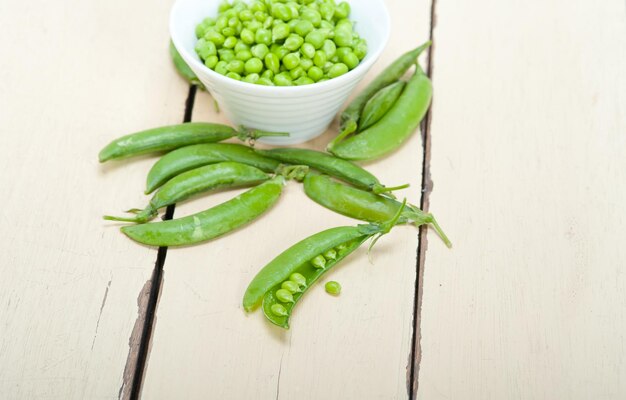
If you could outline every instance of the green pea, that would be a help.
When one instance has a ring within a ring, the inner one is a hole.
[[[257,74],[261,72],[263,69],[263,63],[260,59],[256,58],[250,58],[245,62],[244,67],[244,69],[247,74],[257,73]]]
[[[200,39],[197,43],[195,49],[197,53],[202,59],[206,59],[209,57],[217,54],[217,50],[215,45],[213,42],[204,40],[205,39]]]
[[[361,61],[366,55],[367,53],[367,44],[365,40],[364,39],[360,39],[358,43],[354,48],[354,52]]]
[[[255,36],[255,41],[260,44],[270,45],[272,42],[272,34],[269,30],[262,28],[261,28],[256,31]]]
[[[300,54],[298,53],[289,53],[284,57],[282,61],[284,66],[289,70],[291,70],[299,66],[300,60]]]
[[[237,52],[246,51],[250,51],[250,46],[241,41],[237,41],[239,42],[235,45],[234,50],[237,54]]]
[[[332,295],[339,295],[341,291],[341,286],[338,282],[334,281],[330,281],[325,284],[325,288],[326,292]]]
[[[230,36],[226,38],[223,44],[223,47],[232,49],[233,48],[234,48],[238,41],[236,37],[232,36]]]
[[[315,48],[316,49],[318,49],[322,47],[323,43],[326,38],[324,33],[319,30],[315,30],[311,32],[305,37],[305,42],[312,44]]]
[[[265,5],[262,1],[254,0],[250,5],[250,7],[249,7],[252,12],[265,12],[267,9]]]
[[[241,76],[237,73],[234,72],[230,72],[226,74],[227,77],[238,80],[241,80]]]
[[[256,21],[262,23],[266,20],[268,16],[265,12],[261,11],[256,11],[255,10],[254,15]]]
[[[272,5],[272,16],[283,21],[289,21],[292,17],[292,13],[290,8],[281,3],[276,3]]]
[[[292,79],[295,80],[303,76],[306,76],[306,71],[300,66],[297,67],[289,71],[289,73]]]
[[[297,273],[292,273],[289,278],[290,281],[294,282],[300,286],[303,287],[307,287],[306,281],[305,277],[301,274],[296,272]]]
[[[283,305],[279,304],[273,304],[271,307],[271,309],[272,313],[276,315],[276,316],[283,317],[288,315],[286,308]]]
[[[216,31],[220,31],[226,27],[228,26],[228,18],[225,16],[219,16],[216,21],[216,23],[214,26],[214,27]]]
[[[296,293],[301,292],[300,286],[296,283],[289,280],[287,280],[281,284],[281,288],[286,290],[292,293]]]
[[[328,21],[324,20],[322,20],[320,26],[321,29],[325,29],[330,31],[334,31],[334,29],[335,25],[332,23]]]
[[[288,25],[283,23],[282,23],[273,27],[272,32],[272,40],[275,42],[284,39],[288,37],[290,33],[290,29]]]
[[[221,13],[222,13],[230,9],[231,7],[231,5],[227,2],[229,1],[224,1],[220,3],[218,7],[218,12]]]
[[[295,2],[291,1],[286,3],[286,6],[290,9],[291,13],[291,17],[292,19],[296,19],[299,18],[299,5]]]
[[[317,255],[311,262],[311,264],[316,268],[320,269],[324,269],[326,265],[326,259],[321,255]]]
[[[334,39],[335,43],[339,46],[351,46],[353,38],[352,33],[352,29],[349,27],[343,27],[337,26],[334,31]]]
[[[240,22],[238,17],[236,16],[229,18],[228,25],[229,27],[236,28]]]
[[[228,63],[225,61],[219,61],[215,66],[214,71],[222,75],[226,75],[229,72],[227,68]]]
[[[253,44],[255,40],[255,36],[254,32],[247,28],[243,28],[240,34],[240,38],[243,43],[248,44]]]
[[[243,78],[242,81],[249,83],[256,83],[260,78],[259,74],[257,73],[250,73]]]
[[[266,16],[265,20],[263,22],[263,27],[266,29],[268,29],[273,26],[274,22],[274,18],[270,16]]]
[[[301,15],[301,19],[310,21],[314,27],[319,27],[321,23],[322,18],[320,13],[316,10],[311,7],[309,7],[309,8],[302,11]]]
[[[349,70],[348,66],[347,65],[342,63],[337,63],[339,64],[334,64],[329,70],[327,75],[331,78],[335,78],[344,74],[348,72]]]
[[[355,53],[351,52],[345,55],[342,60],[344,64],[346,64],[350,70],[354,69],[359,63],[359,59]]]
[[[227,67],[230,72],[234,72],[239,74],[243,73],[244,69],[244,64],[241,60],[235,59],[229,62]]]
[[[314,46],[310,43],[305,43],[301,46],[300,50],[304,56],[310,59],[314,57],[316,51]]]
[[[320,68],[316,66],[312,66],[308,71],[308,77],[312,79],[313,81],[317,82],[321,79],[323,78],[324,74],[323,70]]]
[[[349,16],[351,9],[350,11],[350,6],[347,2],[343,1],[339,3],[335,9],[335,18],[340,19],[346,18]]]
[[[300,61],[300,67],[301,67],[305,70],[303,71],[308,71],[314,64],[312,60],[307,58],[301,58]]]
[[[245,23],[248,24],[244,26],[253,33],[255,33],[258,29],[262,28],[262,23],[256,20],[255,20]]]
[[[211,69],[214,69],[219,60],[219,58],[215,55],[214,55],[206,58],[205,62],[204,62],[207,67]]]
[[[335,249],[330,249],[324,253],[324,257],[328,259],[335,260],[337,257],[337,253]]]
[[[219,47],[223,45],[225,40],[225,37],[221,34],[220,33],[213,30],[210,30],[205,33],[204,39],[205,39],[212,42],[217,46]]]
[[[207,31],[208,26],[203,24],[199,24],[196,28],[195,30],[196,38],[198,39],[202,38],[205,34],[206,29]]]
[[[287,290],[283,289],[278,289],[275,294],[277,299],[282,302],[287,303],[293,303],[294,301],[292,293]]]
[[[291,51],[295,51],[299,49],[303,45],[304,39],[301,37],[297,35],[293,34],[291,34],[285,41],[283,45],[286,48]]]
[[[250,21],[254,18],[253,11],[248,9],[240,12],[238,16],[241,21]]]
[[[265,63],[265,67],[269,70],[275,73],[279,72],[280,65],[280,61],[278,57],[273,53],[268,53],[265,57],[264,61]]]
[[[227,27],[221,30],[221,34],[226,37],[233,36],[235,36],[237,33],[236,29],[231,27]]]
[[[220,49],[219,51],[218,49],[218,54],[221,61],[229,62],[235,59],[235,54],[233,50],[229,49]]]
[[[296,33],[302,37],[304,37],[309,33],[314,30],[314,27],[311,21],[307,20],[299,20],[299,22],[295,25],[294,29],[295,33]]]
[[[247,61],[252,58],[252,56],[251,52],[247,50],[244,50],[237,53],[236,52],[235,58],[242,61]]]
[[[331,21],[333,18],[335,11],[335,6],[332,4],[328,3],[324,3],[320,5],[320,9],[319,11],[323,19],[327,21]]]
[[[272,80],[265,78],[261,77],[256,83],[257,84],[267,86],[275,86],[275,85]]]
[[[251,52],[253,56],[260,59],[264,59],[265,57],[269,52],[269,48],[264,44],[257,44],[251,48]]]
[[[332,40],[328,39],[326,39],[323,44],[322,47],[322,52],[323,50],[325,54],[326,53],[327,58],[329,59],[333,58],[336,54],[337,49],[335,44]]]
[[[316,51],[316,52],[313,59],[314,64],[319,67],[323,67],[326,64],[327,60],[326,53],[322,51]]]
[[[288,54],[291,52],[283,46],[281,46],[277,44],[273,44],[270,50],[273,53],[281,60]]]
[[[327,62],[326,62],[322,68],[325,74],[328,74],[329,70],[336,64],[329,61]]]
[[[298,86],[306,85],[315,83],[313,80],[306,76],[302,76],[300,77],[294,81],[294,84]]]
[[[261,78],[269,79],[271,82],[273,79],[275,74],[274,73],[272,70],[267,69],[263,71],[261,75]]]
[[[276,74],[273,80],[274,84],[278,86],[291,86],[293,85],[292,80],[288,72],[281,72],[283,73]]]
[[[350,47],[339,47],[336,52],[336,54],[339,58],[341,61],[348,53],[352,52],[352,49]]]

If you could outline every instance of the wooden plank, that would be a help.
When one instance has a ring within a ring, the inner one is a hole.
[[[278,205],[263,218],[249,226],[209,244],[181,249],[169,249],[165,266],[164,281],[143,392],[143,398],[281,398],[290,399],[405,398],[407,394],[407,369],[411,345],[413,304],[416,272],[417,231],[409,227],[398,228],[380,242],[372,254],[376,265],[370,265],[363,249],[323,280],[334,279],[342,283],[344,290],[340,298],[329,297],[319,284],[304,298],[296,311],[289,332],[270,326],[259,312],[247,316],[241,306],[242,295],[248,283],[260,268],[288,246],[311,234],[337,225],[352,224],[357,222],[334,214],[307,200],[298,183],[290,183]],[[395,57],[428,37],[430,3],[426,1],[408,3],[399,1],[388,1],[393,21],[393,34],[387,51],[368,76],[369,80]],[[411,202],[419,202],[422,160],[421,140],[417,133],[404,148],[392,157],[370,164],[368,168],[389,184],[411,183],[411,190],[405,192]],[[188,215],[230,198],[236,192],[226,192],[177,206],[176,215]],[[214,113],[211,100],[205,95],[198,98],[194,117],[198,120],[224,120]],[[306,146],[321,149],[332,137],[330,132]]]
[[[167,18],[172,1],[142,1],[128,2],[115,0],[104,2],[12,2],[3,5],[0,14],[0,35],[7,38],[0,59],[0,183],[3,192],[0,210],[0,361],[0,397],[7,399],[78,399],[115,398],[123,394],[124,370],[129,351],[129,340],[138,316],[138,298],[155,265],[156,251],[130,243],[114,226],[101,220],[101,215],[142,204],[145,174],[151,164],[150,159],[100,166],[97,159],[98,149],[115,137],[131,131],[162,124],[180,122],[188,87],[175,73],[169,62]]]
[[[450,232],[455,248],[449,252],[430,241],[426,255],[421,331],[422,361],[419,373],[418,399],[622,399],[626,397],[626,360],[624,356],[626,321],[626,276],[623,271],[626,252],[623,241],[626,236],[626,156],[626,20],[623,0],[597,2],[556,0],[547,2],[500,2],[483,0],[469,3],[437,2],[434,57],[434,85],[436,89],[431,128],[431,172],[435,187],[429,203]]]

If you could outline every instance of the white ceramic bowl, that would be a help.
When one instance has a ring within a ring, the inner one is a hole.
[[[287,87],[271,87],[241,82],[221,75],[209,69],[201,62],[194,49],[196,41],[195,28],[205,17],[217,15],[217,9],[222,0],[178,0],[173,7],[170,16],[170,34],[175,46],[185,61],[208,89],[227,117],[234,124],[264,130],[290,133],[290,137],[264,138],[262,142],[274,144],[292,144],[305,142],[323,133],[348,97],[350,93],[364,76],[381,54],[389,38],[390,25],[389,16],[383,0],[349,0],[351,7],[350,19],[356,22],[355,29],[368,43],[368,54],[356,68],[341,76],[327,81],[310,85]]]

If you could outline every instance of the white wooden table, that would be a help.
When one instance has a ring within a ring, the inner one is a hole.
[[[385,182],[411,182],[408,199],[433,211],[455,244],[449,251],[432,232],[399,227],[379,243],[371,266],[362,250],[331,274],[345,289],[337,299],[317,287],[299,305],[288,332],[269,325],[259,312],[246,316],[240,305],[243,290],[259,268],[290,244],[324,228],[356,222],[334,214],[309,201],[294,182],[276,208],[247,228],[205,245],[159,251],[131,242],[99,216],[144,204],[143,181],[155,158],[99,165],[97,150],[116,136],[149,127],[180,122],[186,115],[196,121],[223,121],[206,93],[196,93],[175,73],[168,56],[167,16],[173,1],[24,2],[0,0],[0,228],[0,399],[104,399],[141,397],[151,399],[626,399],[626,5],[622,0],[476,1],[387,0],[394,26],[390,44],[368,79],[405,50],[432,37],[433,52],[422,59],[433,80],[436,95],[424,130],[393,156],[367,166]],[[233,196],[228,191],[177,206],[175,216],[199,211]],[[333,125],[327,134],[307,146],[321,149],[337,128]]]

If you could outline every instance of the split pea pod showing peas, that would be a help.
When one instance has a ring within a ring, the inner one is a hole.
[[[119,138],[110,143],[99,152],[99,161],[103,162],[114,159],[126,158],[147,153],[166,151],[193,144],[217,142],[231,138],[236,137],[243,141],[268,136],[288,136],[288,133],[278,133],[248,130],[236,130],[229,126],[214,123],[196,122],[186,123],[150,129],[130,134]]]
[[[294,148],[277,148],[268,150],[256,150],[257,153],[267,157],[272,158],[284,163],[301,165],[305,165],[354,185],[357,187],[377,193],[383,193],[408,187],[410,185],[405,185],[394,187],[386,187],[380,183],[378,179],[372,174],[361,167],[353,163],[333,156],[326,153],[311,150]]]
[[[415,49],[402,55],[380,73],[347,107],[342,113],[340,117],[340,128],[342,132],[339,136],[348,134],[357,131],[358,126],[362,111],[368,101],[380,90],[399,80],[416,62],[419,55],[433,43],[429,41]]]
[[[278,176],[255,187],[232,199],[202,212],[176,219],[153,223],[149,223],[122,227],[121,231],[133,240],[143,244],[155,246],[179,246],[193,244],[210,240],[223,235],[254,220],[270,208],[279,198],[286,180],[282,176]]]
[[[148,173],[146,189],[145,193],[148,194],[161,186],[170,179],[182,173],[205,165],[228,161],[232,161],[252,166],[266,172],[273,172],[279,167],[280,162],[270,158],[257,154],[254,150],[249,147],[237,144],[225,143],[209,143],[188,146],[180,148],[170,152],[157,161]]]
[[[338,143],[334,141],[330,144],[328,150],[338,157],[351,160],[370,160],[379,158],[397,149],[409,136],[415,132],[429,107],[432,96],[432,85],[430,80],[418,65],[415,72],[406,85],[402,93],[391,109],[373,126]]]
[[[451,243],[440,227],[432,214],[424,212],[417,207],[407,204],[405,207],[398,201],[335,182],[326,176],[309,173],[304,180],[304,189],[307,196],[319,204],[333,211],[346,216],[364,221],[381,223],[390,219],[402,208],[402,212],[398,223],[410,223],[418,226],[430,223],[446,245],[450,247]]]
[[[137,214],[131,218],[105,216],[104,220],[144,223],[157,216],[160,209],[187,199],[193,196],[210,191],[227,188],[254,186],[271,178],[268,174],[254,167],[234,162],[223,162],[215,164],[208,165],[188,171],[177,176],[170,180],[157,191],[150,201],[148,206],[142,210],[132,210]]]
[[[171,40],[170,39],[169,51],[174,65],[179,74],[192,85],[198,86],[201,90],[205,90],[205,88],[198,78],[188,65],[185,62]]]
[[[296,304],[308,289],[324,274],[354,251],[369,238],[387,233],[397,222],[398,213],[392,220],[384,224],[373,224],[332,228],[313,235],[292,246],[269,263],[253,278],[244,295],[243,302],[244,309],[249,312],[258,306],[262,301],[262,306],[265,317],[275,325],[288,329],[290,316]]]

